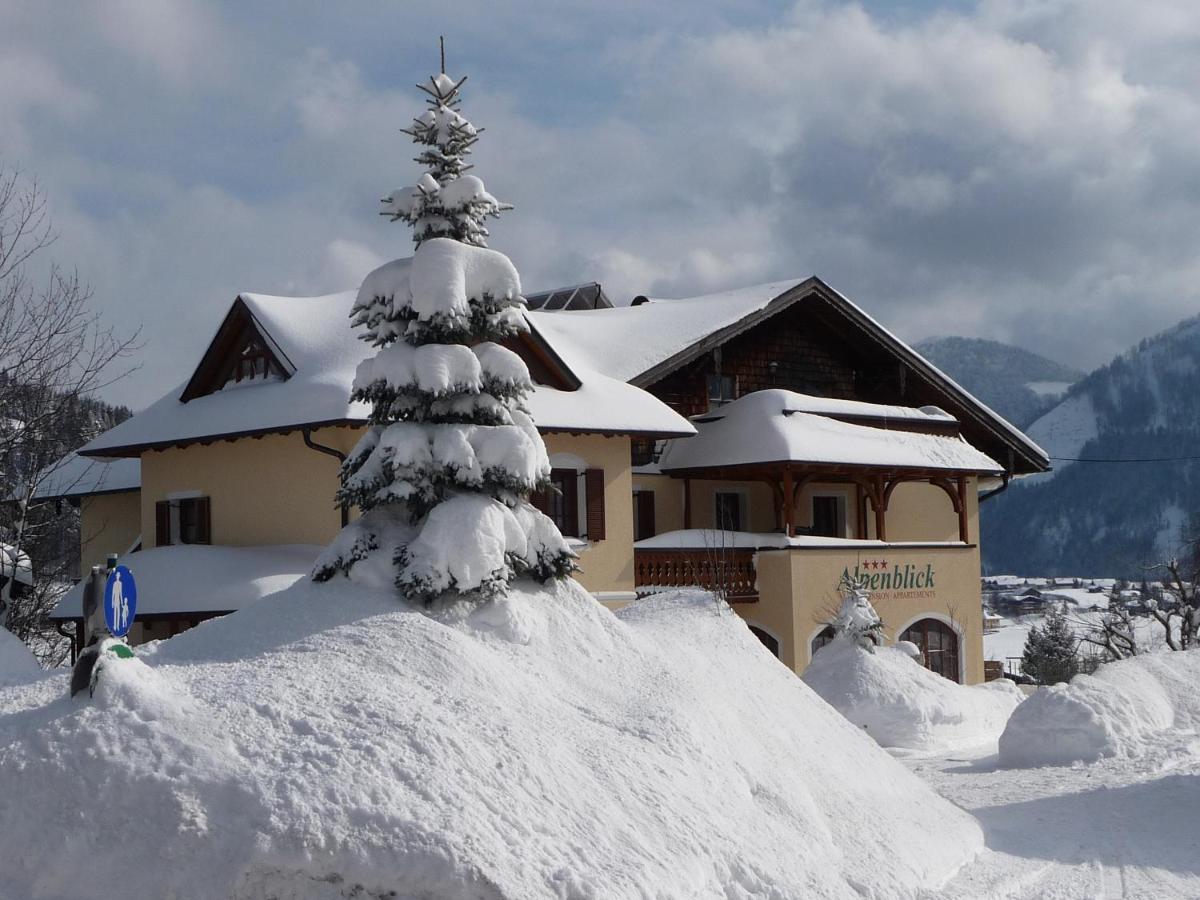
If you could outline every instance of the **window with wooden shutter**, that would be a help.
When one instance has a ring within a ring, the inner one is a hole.
[[[633,492],[634,508],[634,540],[642,540],[656,535],[654,492],[643,490]]]
[[[600,541],[605,539],[604,471],[600,469],[587,469],[585,473],[586,529],[586,536],[589,541]]]
[[[210,497],[204,496],[161,501],[156,504],[156,545],[161,546],[185,544],[211,544],[211,516]]]
[[[211,510],[209,497],[205,496],[194,500],[196,508],[196,521],[195,544],[211,544]]]
[[[530,503],[550,518],[564,536],[579,537],[578,494],[578,473],[573,469],[553,469],[550,476],[551,488],[547,491],[535,493],[530,496]]]

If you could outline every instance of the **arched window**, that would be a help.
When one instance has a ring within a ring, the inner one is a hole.
[[[812,639],[810,651],[810,657],[815,655],[819,649],[834,640],[835,636],[835,632],[832,626],[826,626]]]
[[[749,625],[750,630],[775,657],[779,658],[779,644],[778,640],[764,630],[753,625]]]
[[[956,682],[960,682],[959,653],[959,637],[948,624],[932,618],[925,618],[914,623],[900,635],[900,640],[909,641],[916,645],[921,650],[926,668]]]

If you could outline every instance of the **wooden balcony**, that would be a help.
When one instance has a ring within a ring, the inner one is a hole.
[[[751,549],[715,548],[693,549],[635,549],[635,584],[638,589],[653,587],[698,587],[721,595],[730,603],[753,603],[759,600],[756,584],[756,573],[753,560],[755,551]]]

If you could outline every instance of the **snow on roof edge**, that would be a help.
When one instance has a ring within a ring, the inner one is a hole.
[[[1022,431],[997,412],[974,396],[955,380],[923,356],[859,306],[852,300],[817,276],[812,277],[854,311],[869,322],[900,347],[973,404],[993,419],[1014,438],[1043,458],[1049,467],[1049,455]]]

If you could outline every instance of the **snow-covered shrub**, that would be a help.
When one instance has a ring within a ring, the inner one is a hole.
[[[838,638],[821,648],[801,676],[805,683],[851,722],[863,729],[884,747],[929,750],[970,746],[994,741],[1003,730],[1010,714],[1022,699],[1021,689],[1004,679],[983,685],[963,686],[925,668],[900,647],[879,646],[872,652],[848,639]]]
[[[863,581],[852,578],[844,581],[839,587],[842,599],[837,612],[830,624],[838,638],[843,638],[870,652],[874,652],[876,646],[883,641],[883,623],[870,601],[870,595]]]
[[[1036,691],[1013,715],[999,740],[1000,761],[1003,766],[1026,767],[1090,762],[1107,757],[1136,757],[1152,753],[1158,741],[1170,732],[1193,730],[1200,724],[1200,695],[1194,687],[1200,680],[1200,653],[1192,652],[1146,654],[1103,665],[1092,675],[1077,675],[1071,682]]]
[[[523,403],[534,387],[524,360],[498,342],[526,331],[519,275],[507,256],[484,247],[484,219],[509,207],[488,194],[478,176],[464,174],[464,160],[478,132],[457,110],[460,84],[442,74],[431,79],[429,108],[408,131],[424,149],[418,159],[430,168],[414,187],[397,190],[384,200],[387,215],[413,224],[417,248],[412,258],[392,261],[368,274],[360,288],[351,321],[379,351],[358,366],[351,398],[373,404],[369,429],[343,463],[338,501],[359,507],[363,516],[346,527],[317,561],[313,578],[323,582],[342,572],[367,585],[397,587],[404,596],[428,602],[445,593],[489,598],[503,594],[512,580],[523,575],[542,581],[568,575],[576,558],[552,522],[528,502],[529,494],[549,487],[550,466],[545,446]]]

